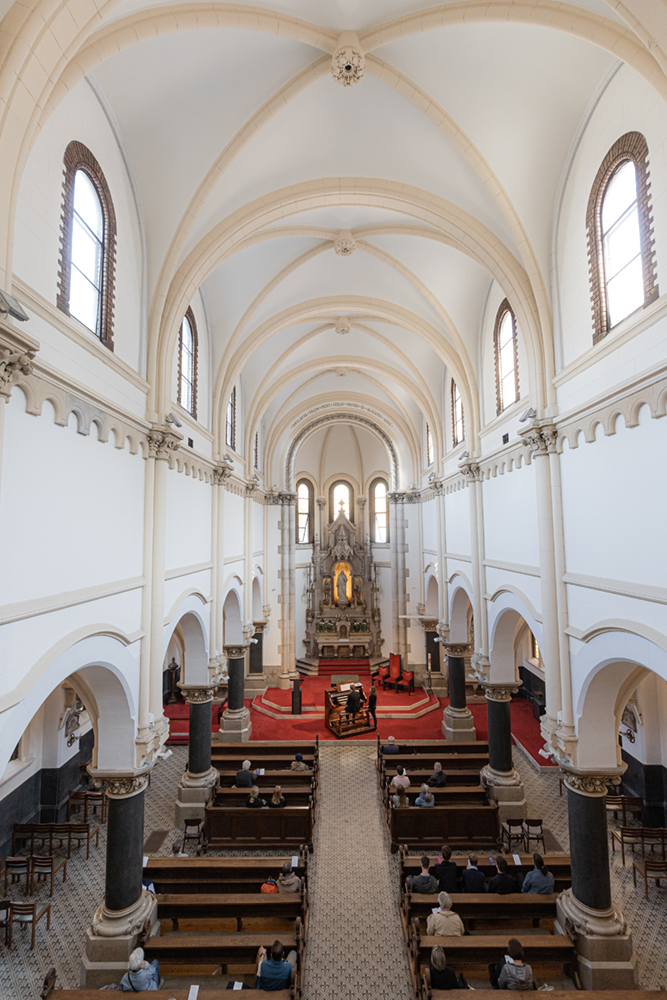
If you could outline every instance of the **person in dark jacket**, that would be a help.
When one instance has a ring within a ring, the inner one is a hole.
[[[377,731],[377,719],[376,715],[377,695],[376,687],[373,685],[370,689],[368,701],[368,709],[373,719],[373,729]]]
[[[487,888],[484,874],[477,869],[478,859],[477,855],[472,854],[469,856],[467,868],[463,872],[461,878],[464,892],[471,893],[482,893],[488,890]]]
[[[276,784],[272,797],[268,802],[268,808],[284,808],[286,805],[286,801],[282,793],[281,786],[277,785]]]
[[[356,687],[354,687],[349,691],[347,701],[346,710],[348,717],[353,720],[357,713],[361,711],[361,703],[362,697],[361,684]]]
[[[519,888],[515,879],[509,874],[507,862],[504,857],[498,855],[495,859],[497,874],[489,881],[488,889],[489,893],[505,894],[519,893]]]
[[[266,806],[266,801],[259,797],[259,789],[257,786],[253,786],[250,791],[250,793],[246,801],[246,806],[253,808],[261,808]]]
[[[452,850],[450,846],[446,844],[442,846],[441,855],[441,860],[435,865],[430,868],[430,873],[438,880],[438,891],[444,891],[448,893],[458,893],[458,887],[457,883],[459,874],[457,865],[451,861]]]
[[[382,749],[382,754],[396,754],[400,753],[400,747],[395,743],[395,739],[392,735],[388,737],[388,742]]]
[[[459,989],[459,983],[455,971],[446,965],[446,957],[443,949],[439,945],[432,948],[429,967],[431,984],[431,988],[435,990],[450,990]]]
[[[436,762],[434,766],[434,773],[428,778],[427,783],[429,787],[445,787],[447,783],[447,777],[445,773],[442,769],[442,765],[440,762]]]
[[[245,760],[242,764],[242,769],[237,772],[235,784],[237,788],[245,787],[250,788],[253,786],[256,777],[255,772],[250,770],[251,764],[250,760]]]
[[[413,893],[429,894],[437,892],[437,880],[430,874],[429,869],[430,859],[426,856],[421,857],[421,871],[420,875],[413,877],[408,877],[408,882]]]

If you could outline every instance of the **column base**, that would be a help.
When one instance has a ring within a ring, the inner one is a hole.
[[[443,711],[442,731],[447,741],[473,742],[477,740],[477,736],[473,718],[471,711],[467,708],[461,709],[448,706]]]
[[[613,903],[609,910],[603,911],[594,910],[586,906],[574,897],[572,889],[562,892],[557,902],[557,918],[555,924],[555,933],[568,933],[574,938],[577,952],[576,960],[578,974],[584,990],[633,990],[638,988],[638,972],[636,966],[636,957],[633,952],[632,934],[619,908]]]
[[[245,679],[245,692],[248,693],[248,697],[252,698],[257,694],[263,694],[266,692],[268,685],[267,675],[263,672],[262,673],[248,674]]]
[[[219,771],[212,766],[209,771],[194,775],[187,771],[183,775],[177,790],[177,801],[175,807],[175,828],[184,828],[184,820],[192,818],[204,820],[205,816],[205,809],[212,796],[212,790],[216,783]]]
[[[527,818],[527,805],[524,786],[517,771],[502,772],[494,770],[490,765],[486,765],[480,772],[480,778],[490,797],[498,806],[500,824],[508,819]]]
[[[245,708],[232,710],[228,709],[223,712],[222,723],[218,735],[218,740],[223,743],[230,742],[236,743],[243,742],[247,742],[250,738],[252,727],[249,709]]]
[[[134,950],[147,920],[150,922],[151,934],[159,933],[160,927],[157,917],[157,900],[154,894],[143,890],[139,900],[129,908],[121,911],[109,911],[102,903],[96,910],[92,923],[86,930],[84,952],[81,963],[80,984],[82,988],[93,989],[112,983],[119,983],[126,971],[130,953]]]

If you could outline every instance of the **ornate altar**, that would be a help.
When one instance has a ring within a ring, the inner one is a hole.
[[[315,544],[309,590],[309,605],[306,616],[306,657],[315,659],[324,658],[380,658],[382,644],[379,608],[376,603],[377,585],[373,572],[370,544],[357,545],[355,528],[341,510],[334,522],[328,526],[328,546]]]

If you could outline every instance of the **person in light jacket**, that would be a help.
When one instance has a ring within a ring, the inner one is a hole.
[[[301,890],[301,879],[294,873],[290,862],[286,861],[283,866],[277,882],[279,893],[299,893]]]
[[[128,969],[121,981],[121,990],[134,992],[147,991],[157,991],[162,983],[160,976],[159,964],[157,959],[149,963],[144,960],[144,951],[140,948],[135,948],[130,955],[128,962]]]
[[[460,916],[451,910],[452,903],[450,895],[442,891],[438,896],[439,908],[429,916],[427,922],[427,936],[462,936],[464,932],[464,926]]]

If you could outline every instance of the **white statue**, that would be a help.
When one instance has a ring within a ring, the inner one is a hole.
[[[344,570],[341,570],[336,585],[337,589],[338,603],[339,607],[348,605],[347,592],[347,588],[348,578]]]

